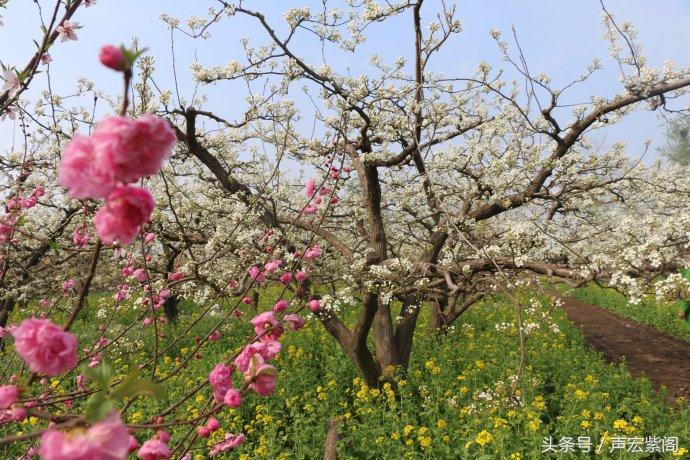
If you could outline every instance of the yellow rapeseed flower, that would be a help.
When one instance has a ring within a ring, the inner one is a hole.
[[[492,442],[493,441],[493,437],[491,433],[486,430],[483,430],[476,436],[475,441],[478,444],[482,446],[486,445]]]

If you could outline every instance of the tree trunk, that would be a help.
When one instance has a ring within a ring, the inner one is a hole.
[[[443,297],[437,297],[430,302],[431,307],[430,330],[436,332],[440,331],[445,324],[446,324],[446,320],[444,312],[447,306],[447,300],[445,296]]]
[[[0,327],[4,328],[7,324],[10,316],[14,308],[16,303],[14,299],[3,299],[0,303]],[[0,351],[4,350],[5,346],[5,340],[0,336]]]

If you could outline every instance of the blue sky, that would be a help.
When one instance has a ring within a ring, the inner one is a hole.
[[[611,96],[621,91],[616,67],[608,57],[607,43],[602,39],[601,11],[598,0],[456,0],[457,9],[464,31],[450,46],[434,68],[448,75],[465,76],[483,59],[495,66],[504,65],[488,30],[495,27],[509,35],[511,26],[515,26],[532,73],[549,73],[555,83],[565,84],[580,75],[593,57],[601,58],[605,68],[585,86],[572,93],[572,101],[583,101],[591,94]],[[97,64],[99,46],[106,43],[127,43],[135,35],[157,60],[158,70],[155,78],[159,85],[172,89],[171,57],[168,30],[159,17],[162,12],[183,19],[193,15],[203,16],[214,2],[205,0],[99,0],[94,7],[81,10],[74,19],[82,25],[77,42],[58,43],[51,51],[54,61],[51,67],[54,88],[58,94],[69,94],[75,86],[78,76],[85,76],[102,88],[117,92],[120,81],[116,74]],[[650,64],[656,67],[669,58],[680,65],[689,65],[690,21],[690,3],[686,0],[606,0],[607,6],[619,20],[630,19],[636,27]],[[242,58],[239,39],[246,36],[260,44],[264,39],[252,21],[231,19],[215,27],[211,40],[177,38],[178,74],[183,94],[191,95],[193,88],[188,64],[196,58],[205,65],[223,65],[229,61]],[[5,64],[23,66],[33,50],[32,38],[38,38],[39,32],[34,3],[28,0],[10,0],[8,10],[0,10],[5,24],[0,30],[0,60]],[[654,147],[664,143],[664,126],[655,113],[639,112],[606,131],[605,141],[626,140],[633,156],[642,150],[644,139],[652,139]],[[411,57],[409,18],[405,17],[386,26],[373,27],[364,51],[368,54],[375,53],[391,60],[399,56]],[[239,86],[210,89],[213,99],[209,108],[229,114],[241,113],[246,93]],[[320,0],[256,0],[246,2],[250,7],[261,10],[279,26],[283,11],[291,7],[320,5]],[[299,53],[310,62],[320,62],[319,43],[304,41]],[[0,146],[9,145],[13,131],[12,122],[0,122]],[[353,73],[367,72],[362,60],[349,61],[344,54],[343,65],[350,67]],[[432,9],[437,0],[427,0]]]

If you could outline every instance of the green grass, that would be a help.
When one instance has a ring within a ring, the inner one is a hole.
[[[328,421],[335,416],[340,420],[339,458],[417,458],[434,459],[457,458],[541,458],[543,437],[590,436],[595,444],[605,440],[601,458],[631,458],[622,453],[609,454],[606,439],[616,436],[678,436],[682,447],[690,447],[690,408],[685,404],[673,409],[654,393],[648,381],[633,379],[624,367],[608,364],[585,345],[579,330],[569,322],[561,311],[535,300],[525,315],[525,322],[539,325],[526,342],[526,364],[522,380],[517,386],[521,405],[510,398],[519,361],[514,308],[502,299],[490,299],[469,310],[448,334],[432,335],[422,323],[417,333],[409,373],[396,376],[397,388],[368,389],[339,348],[319,324],[311,321],[303,331],[285,333],[282,351],[275,363],[279,372],[276,393],[270,397],[249,396],[238,410],[224,409],[218,416],[224,430],[235,433],[242,431],[248,436],[245,444],[227,458],[322,458]],[[240,346],[250,328],[246,324],[251,314],[248,310],[242,319],[223,327],[223,339],[204,346],[182,371],[175,371],[176,364],[192,354],[196,336],[204,334],[217,318],[203,319],[162,358],[156,377],[166,377],[163,383],[171,401],[177,401],[189,388],[206,379],[213,366]],[[105,356],[122,375],[151,353],[153,329],[149,327],[139,336],[138,328],[130,332],[126,346]],[[128,423],[144,423],[149,415],[166,406],[165,402],[140,397],[124,415]],[[90,310],[74,325],[83,345],[97,337],[97,299],[92,297]],[[181,334],[198,307],[184,303],[180,324],[163,326],[159,349]],[[181,406],[177,417],[194,417],[210,399],[211,391],[207,388]],[[40,420],[0,426],[0,436],[44,427]],[[222,436],[220,431],[212,438],[195,443],[194,458],[204,459],[209,445]],[[138,312],[115,313],[113,321],[121,327],[131,322]],[[58,393],[74,389],[73,375],[55,387]],[[172,430],[173,442],[186,434],[183,429]],[[103,308],[108,312],[109,296],[102,296]],[[153,432],[138,432],[141,442]],[[18,451],[5,452],[6,458],[14,458]],[[76,401],[72,410],[79,411],[81,403]],[[264,296],[266,305],[273,303],[269,296]]]
[[[672,302],[656,303],[652,297],[645,297],[639,305],[631,305],[625,296],[611,288],[603,288],[593,284],[585,287],[570,289],[563,284],[557,288],[562,292],[566,292],[573,297],[588,303],[600,306],[627,318],[653,327],[668,334],[690,341],[690,330],[686,326],[685,322],[678,318],[677,314],[679,310],[678,304]]]

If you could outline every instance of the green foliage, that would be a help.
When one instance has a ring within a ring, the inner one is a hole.
[[[165,394],[162,386],[140,378],[141,371],[135,368],[131,371],[120,381],[116,381],[112,366],[104,361],[99,367],[91,368],[84,366],[82,373],[97,386],[98,391],[89,396],[85,405],[87,421],[94,423],[105,418],[111,411],[117,407],[117,403],[125,399],[141,395],[145,395],[163,399]]]
[[[678,436],[682,447],[690,447],[690,409],[685,403],[673,408],[643,379],[633,379],[623,365],[610,365],[585,345],[579,329],[573,326],[560,310],[554,310],[542,299],[533,300],[524,316],[526,324],[538,324],[526,341],[526,364],[522,380],[513,384],[520,362],[514,305],[500,298],[491,298],[469,310],[445,335],[428,332],[426,311],[422,316],[408,373],[392,370],[390,382],[380,388],[367,388],[343,352],[318,323],[311,321],[301,332],[286,331],[281,352],[275,362],[279,383],[272,397],[247,396],[239,409],[225,408],[217,414],[222,429],[193,445],[192,454],[194,459],[205,459],[210,446],[222,439],[227,432],[247,434],[247,441],[227,458],[303,459],[322,458],[329,420],[336,418],[339,422],[338,456],[342,459],[381,458],[389,459],[420,458],[433,459],[460,458],[514,459],[543,458],[541,445],[545,436],[590,436],[595,445],[603,441],[602,453],[596,458],[627,458],[609,453],[610,439],[616,436]],[[159,359],[156,376],[171,402],[177,401],[206,379],[213,366],[238,351],[251,331],[248,319],[256,313],[246,306],[243,317],[222,328],[222,338],[195,351],[195,337],[205,335],[219,317],[206,317],[186,331],[196,305],[182,302],[180,323],[159,328],[166,336],[159,343],[158,351],[176,339],[180,340]],[[135,364],[147,362],[153,346],[153,328],[144,328],[140,335],[138,330],[119,347],[105,350],[112,369],[102,368],[89,378],[103,387],[106,382],[127,378]],[[138,424],[168,407],[163,400],[145,397],[135,399],[122,416],[126,423]],[[175,418],[197,418],[212,402],[212,390],[207,387],[183,403]],[[84,344],[97,339],[99,333],[93,326],[94,316],[76,321],[74,328]],[[137,311],[121,311],[115,316],[113,330],[136,322]],[[274,292],[262,293],[260,312],[274,302]],[[171,429],[173,444],[184,437],[189,427]],[[34,427],[28,419],[19,428],[25,432],[42,427],[40,419]],[[74,391],[71,381],[55,386],[58,392]],[[84,401],[75,400],[72,412],[84,411]],[[152,431],[135,432],[140,442],[151,436]],[[92,306],[106,301],[110,296],[100,299],[89,298]],[[9,434],[18,431],[16,426],[4,425]],[[220,315],[229,306],[221,305]]]

